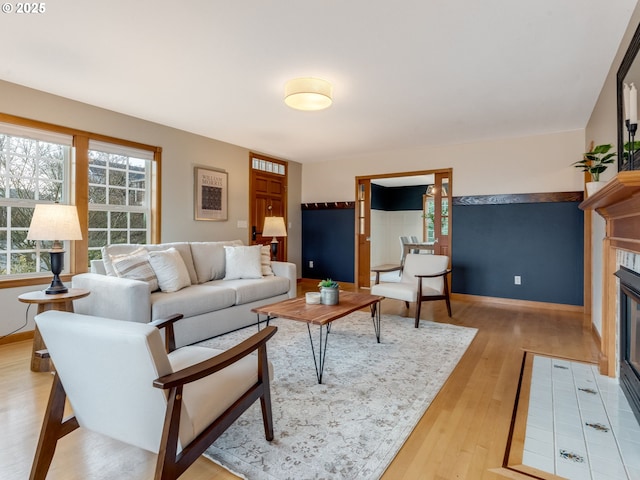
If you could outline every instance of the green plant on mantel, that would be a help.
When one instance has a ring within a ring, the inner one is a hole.
[[[576,168],[589,173],[595,182],[599,181],[599,176],[607,169],[608,165],[613,163],[617,154],[614,152],[608,153],[614,146],[611,144],[603,144],[591,148],[591,150],[583,154],[583,159],[573,164]]]
[[[319,282],[318,286],[324,288],[338,288],[339,284],[331,279],[329,278],[323,280]]]

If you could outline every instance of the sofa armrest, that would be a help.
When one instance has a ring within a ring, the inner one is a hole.
[[[90,273],[84,273],[73,276],[72,287],[90,290],[91,294],[83,299],[74,301],[74,311],[78,313],[120,320],[148,323],[151,319],[150,294],[148,284],[141,281]]]
[[[296,266],[294,263],[288,262],[272,261],[271,266],[273,271],[276,276],[285,277],[289,279],[290,283],[290,287],[288,293],[289,298],[295,298],[297,295],[297,277]]]

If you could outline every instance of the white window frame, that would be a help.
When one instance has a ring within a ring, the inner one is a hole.
[[[20,227],[12,228],[11,223],[12,219],[11,210],[15,208],[35,208],[36,203],[44,203],[48,202],[40,199],[40,191],[36,189],[34,199],[27,199],[11,198],[6,196],[10,189],[10,177],[8,170],[0,173],[0,182],[4,182],[5,195],[0,197],[0,207],[7,208],[7,226],[0,228],[7,232],[6,247],[0,250],[0,255],[6,256],[6,274],[0,274],[0,279],[6,279],[50,275],[50,271],[41,267],[45,264],[42,260],[42,254],[47,252],[48,244],[36,240],[34,249],[19,249],[13,248],[11,235],[11,231],[28,231],[28,227]],[[74,156],[73,137],[69,135],[12,124],[0,123],[0,134],[41,142],[57,144],[66,147],[64,151],[63,168],[61,186],[61,198],[56,200],[63,204],[68,204],[71,197],[71,166]],[[34,272],[16,273],[11,272],[12,263],[11,256],[17,254],[30,254],[35,253],[36,266]],[[68,262],[66,262],[62,273],[69,273]],[[38,166],[33,177],[28,177],[38,180]],[[1,150],[0,155],[10,155],[9,151]],[[64,246],[65,250],[69,250],[69,242],[65,241]]]
[[[145,175],[144,179],[145,189],[136,189],[144,192],[144,205],[129,205],[129,193],[131,189],[128,185],[124,187],[126,203],[123,205],[109,204],[109,170],[124,171],[120,169],[115,169],[105,164],[105,184],[89,183],[89,187],[105,187],[106,203],[102,204],[89,202],[88,211],[107,212],[107,223],[106,228],[97,228],[88,226],[89,235],[93,232],[102,231],[106,232],[107,244],[111,244],[112,232],[126,232],[127,243],[141,243],[140,241],[131,242],[131,233],[143,231],[143,229],[132,228],[130,224],[130,217],[128,217],[126,228],[112,228],[111,223],[111,213],[140,213],[145,215],[145,243],[151,243],[152,233],[152,182],[154,155],[153,151],[140,149],[94,140],[89,140],[89,168],[96,168],[91,165],[90,152],[94,151],[123,156],[133,159],[146,161]],[[98,252],[102,247],[93,247],[89,245],[89,257],[92,258],[92,252]],[[129,180],[129,164],[127,163],[126,171],[127,185]]]

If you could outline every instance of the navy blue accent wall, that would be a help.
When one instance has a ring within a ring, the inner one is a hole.
[[[331,278],[338,281],[354,283],[355,245],[355,209],[302,209],[302,277],[316,279]],[[313,261],[315,267],[309,268],[309,261]]]
[[[385,187],[375,184],[371,184],[371,208],[375,210],[394,211],[417,210],[422,210],[423,206],[422,202],[423,195],[426,191],[427,185],[396,187]]]
[[[583,213],[578,207],[578,202],[555,202],[549,203],[506,204],[496,205],[452,205],[452,291],[458,293],[574,305],[583,305]],[[514,285],[514,275],[521,275],[522,285]]]

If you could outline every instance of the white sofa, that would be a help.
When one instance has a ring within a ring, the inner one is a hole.
[[[242,245],[241,240],[221,242],[182,242],[148,245],[126,244],[111,245],[103,248],[102,260],[92,261],[90,273],[74,275],[71,286],[90,290],[90,295],[74,302],[74,312],[115,319],[146,323],[180,313],[185,317],[175,325],[176,347],[190,344],[256,323],[258,317],[250,310],[256,307],[296,297],[296,267],[294,263],[271,261],[262,256],[262,274],[268,264],[274,274],[250,278],[228,278],[228,270],[236,270],[235,275],[239,276],[234,264],[231,269],[225,264],[229,254],[225,247],[238,247]],[[185,265],[190,285],[170,293],[153,289],[148,282],[118,276],[119,272],[114,271],[114,263],[119,259],[144,252],[153,257],[172,248],[177,250]]]

